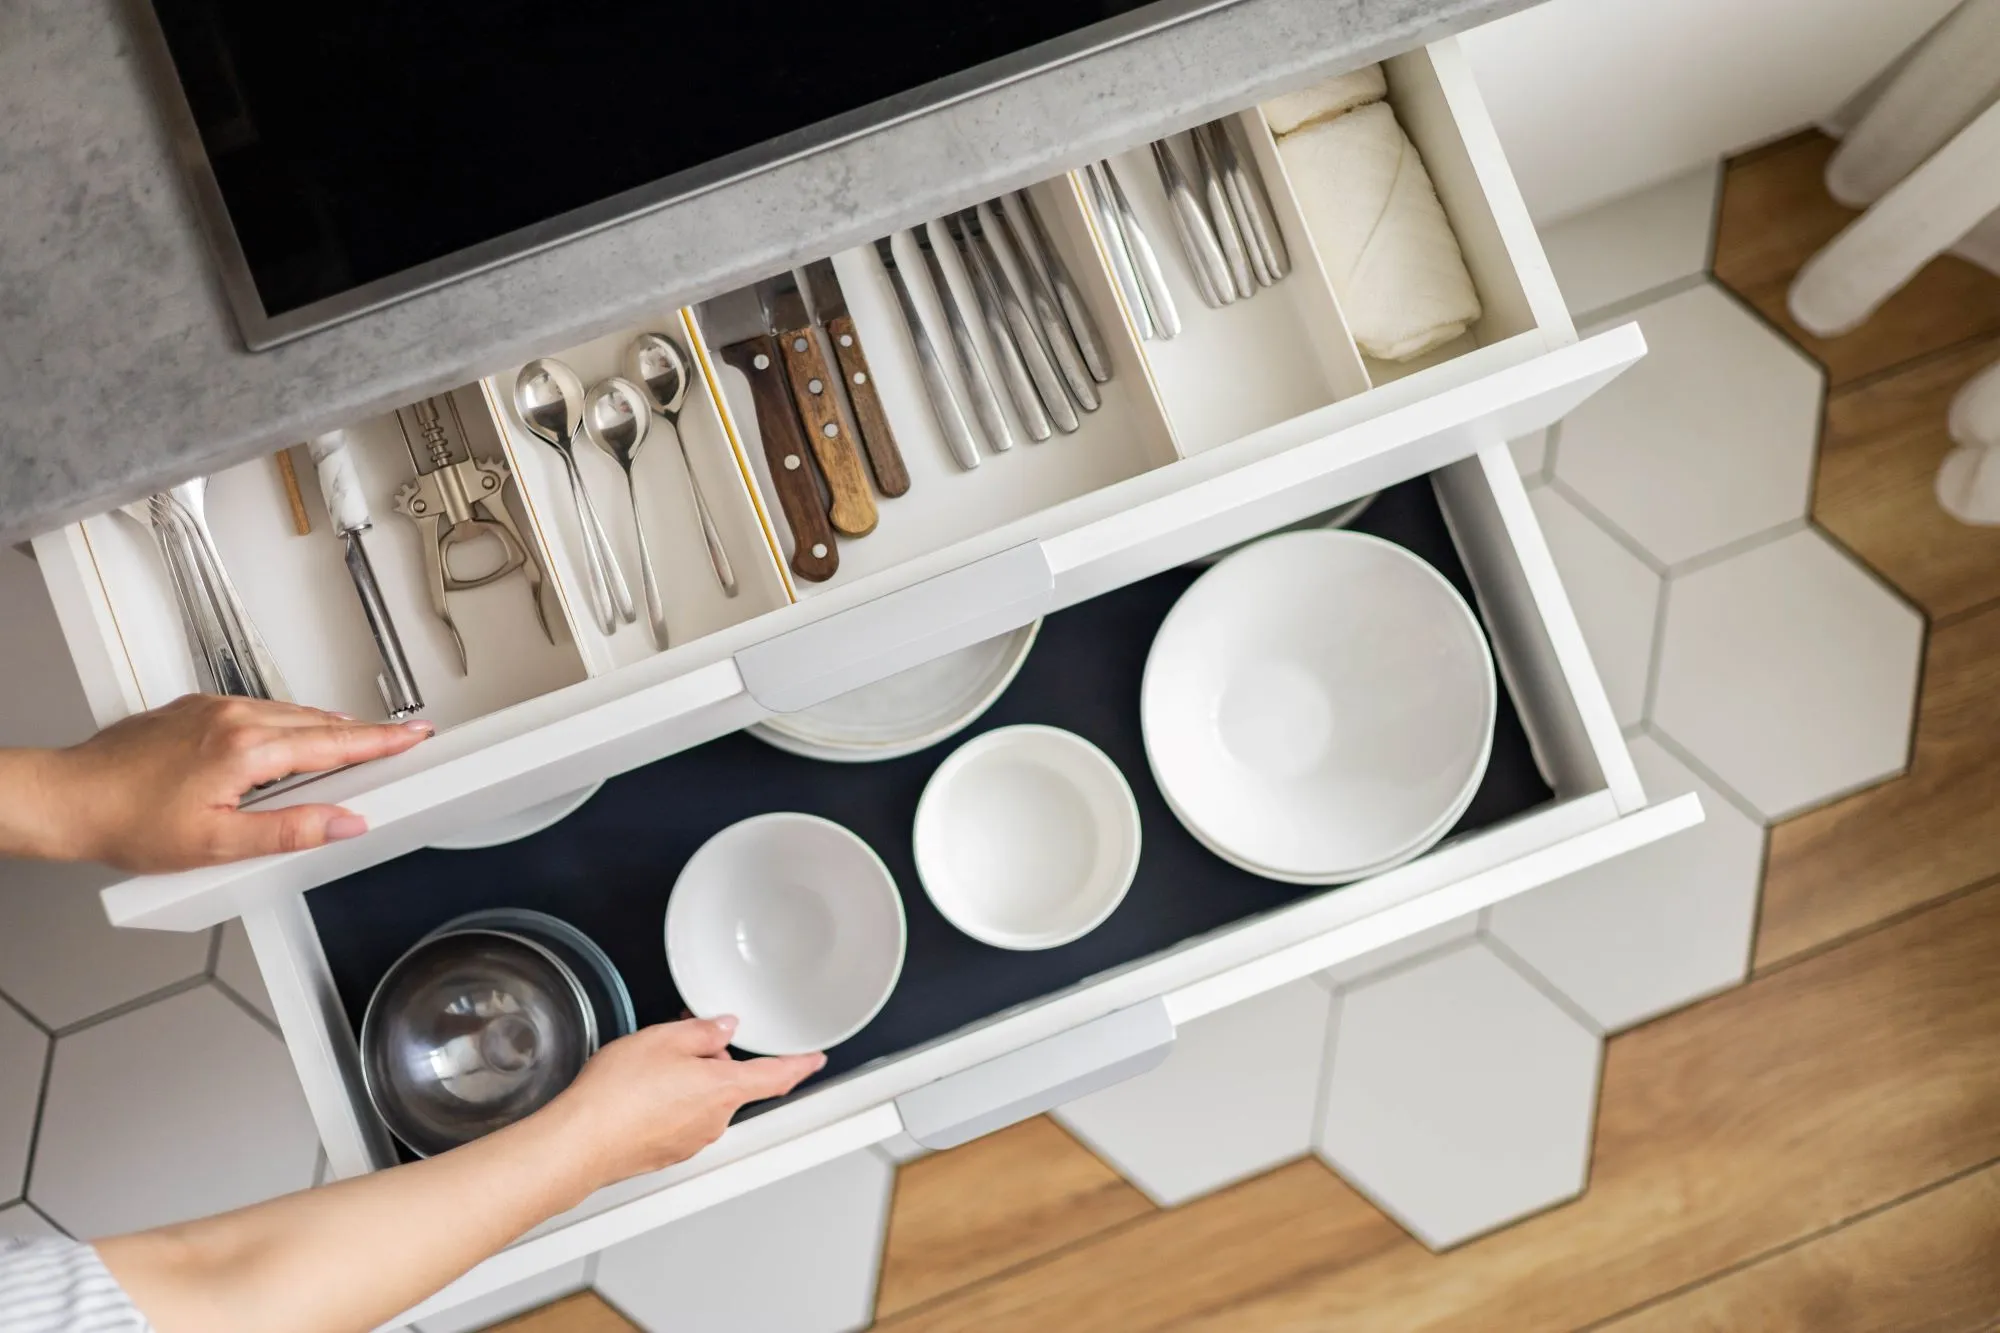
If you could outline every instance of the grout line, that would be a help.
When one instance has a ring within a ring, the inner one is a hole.
[[[1572,318],[1580,330],[1596,331],[1603,324],[1634,316],[1647,308],[1705,285],[1712,285],[1708,271],[1704,269],[1674,278],[1637,293],[1622,297]]]
[[[1308,1151],[1324,1160],[1324,1131],[1330,1108],[1340,1023],[1344,1006],[1343,997],[1335,993],[1328,996],[1329,1005],[1326,1034],[1322,1045],[1319,1074],[1316,1084]]]
[[[1678,579],[1700,572],[1812,528],[1811,519],[1803,515],[1750,535],[1732,541],[1667,567],[1667,578]]]
[[[61,1235],[74,1239],[73,1233],[31,1200],[26,1198],[24,1194],[20,1202],[32,1212]]]
[[[210,979],[216,978],[223,938],[223,926],[211,927],[203,975]]]
[[[1752,971],[1750,981],[1760,980],[1844,947],[1879,931],[1896,926],[1932,910],[1939,909],[1988,889],[2000,888],[2000,873],[1969,883],[1859,926],[1852,930],[1816,943]]]
[[[1489,933],[1482,933],[1479,938],[1497,959],[1598,1040],[1601,1045],[1607,1034],[1606,1030],[1576,1002],[1497,936]]]
[[[1930,625],[1930,618],[1924,608],[1850,547],[1843,538],[1817,521],[1808,518],[1809,528],[1858,571],[1896,602],[1910,610],[1927,630]]]
[[[56,1030],[53,1035],[59,1039],[68,1037],[162,1001],[209,984],[206,976],[197,974],[106,1009],[100,1012]]]
[[[1656,719],[1646,723],[1646,734],[1665,750],[1760,828],[1769,828],[1774,821],[1763,815],[1756,805],[1713,772],[1708,766],[1661,727]]]
[[[43,1127],[52,1075],[56,1042],[51,1036],[47,1041],[30,1131],[25,1150],[20,1192],[23,1199],[27,1199],[34,1175],[37,1162],[40,1135]]]
[[[1669,576],[1669,568],[1646,549],[1641,543],[1567,482],[1558,477],[1551,476],[1548,485],[1622,548],[1638,560],[1657,577],[1663,580]]]
[[[1726,190],[1729,164],[1727,158],[1718,158],[1712,166],[1713,183],[1703,265],[1703,272],[1712,277],[1718,252],[1724,194]],[[1722,285],[1718,279],[1716,285]]]
[[[1476,946],[1478,942],[1478,928],[1476,923],[1472,933],[1447,940],[1346,982],[1333,984],[1335,995],[1342,995],[1372,986],[1466,948]]]
[[[1764,923],[1763,912],[1770,861],[1772,838],[1768,826],[1758,830],[1760,844],[1757,865],[1757,880],[1753,898],[1750,926],[1745,943],[1745,950],[1739,975],[1729,988],[1746,983],[1755,975],[1755,961]]]
[[[1718,282],[1716,287],[1744,313],[1760,325],[1803,363],[1815,372],[1819,379],[1818,406],[1823,418],[1827,398],[1832,388],[1831,372],[1825,362],[1801,345],[1795,336],[1743,295],[1727,284]],[[1814,437],[1816,449],[1820,436],[1816,433]],[[1784,286],[1789,289],[1792,280],[1788,279]]]
[[[1733,1262],[1695,1279],[1577,1327],[1573,1333],[1591,1333],[1637,1313],[1661,1306],[1677,1298],[1831,1236],[1839,1232],[2000,1165],[2000,1156],[1961,1169],[1901,1196],[1882,1202],[1775,1246]]]
[[[219,977],[211,977],[207,980],[210,985],[238,1007],[255,1022],[283,1042],[285,1037],[277,1023]]]
[[[1564,419],[1558,418],[1545,428],[1545,445],[1542,466],[1538,470],[1537,481],[1542,484],[1549,484],[1555,480],[1557,454],[1560,428]]]
[[[40,1020],[23,1005],[3,990],[0,990],[0,1004],[11,1009],[33,1028],[47,1037],[54,1038],[54,1030]]]
[[[1909,371],[1920,369],[1963,353],[1982,344],[2000,343],[2000,335],[1994,330],[1987,330],[1926,351],[1898,362],[1872,370],[1836,386],[1829,386],[1827,397],[1843,396],[1853,392],[1866,390]]]
[[[1657,703],[1662,674],[1669,615],[1669,604],[1674,584],[1671,580],[1663,580],[1659,587],[1651,636],[1647,674],[1642,693],[1639,727],[1643,728],[1647,721],[1653,717]]]
[[[1929,620],[1929,627],[1933,633],[1939,630],[1976,618],[1981,615],[2000,608],[2000,596],[1996,596]]]

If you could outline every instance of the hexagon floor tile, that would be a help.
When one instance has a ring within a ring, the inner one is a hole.
[[[1509,443],[1518,473],[1524,478],[1531,480],[1538,479],[1544,470],[1547,460],[1550,431],[1546,429],[1520,438]]]
[[[1327,988],[1308,978],[1193,1021],[1180,1030],[1173,1050],[1161,1067],[1059,1108],[1054,1117],[1096,1154],[1157,1203],[1171,1207],[1303,1155],[1310,1149],[1331,1001]]]
[[[580,1290],[589,1284],[589,1259],[582,1259],[513,1284],[420,1321],[411,1326],[417,1333],[472,1333]]]
[[[9,547],[0,547],[0,623],[8,627],[4,642],[0,644],[0,676],[8,687],[0,698],[0,747],[50,747],[70,745],[91,735],[96,729],[37,562]]]
[[[0,1239],[13,1238],[39,1239],[58,1238],[64,1234],[25,1203],[17,1203],[0,1208]]]
[[[1645,306],[1634,313],[1650,347],[1646,357],[1573,411],[1560,426],[1553,473],[1663,565],[1673,566],[1805,515],[1819,428],[1823,378],[1818,368],[1719,288],[1705,283]]]
[[[49,1044],[47,1036],[7,1003],[0,1001],[0,1200],[19,1197],[25,1178]]]
[[[1544,247],[1565,301],[1571,311],[1585,315],[1704,271],[1708,265],[1721,179],[1720,166],[1710,164],[1540,229]]]
[[[1319,1151],[1338,1172],[1433,1250],[1449,1247],[1579,1194],[1586,1180],[1601,1050],[1600,1040],[1485,946],[1474,943],[1353,989],[1340,998]]]
[[[58,1039],[28,1197],[51,1218],[79,1236],[93,1238],[224,1211],[311,1185],[318,1139],[288,1054],[278,1039],[213,987],[202,986]]]
[[[1706,817],[1701,825],[1496,905],[1488,913],[1487,930],[1609,1032],[1622,1029],[1739,982],[1747,973],[1764,860],[1764,833],[1759,824],[1688,769],[1650,737],[1639,736],[1629,746],[1649,798],[1656,803],[1691,791],[1699,793]]]
[[[886,1157],[863,1150],[602,1251],[593,1285],[599,1294],[639,1325],[658,1333],[838,1333],[870,1322],[894,1173]]]
[[[97,891],[117,875],[99,867],[0,860],[0,989],[51,1029],[60,1029],[170,985],[200,975],[207,965],[210,934],[118,929],[107,922]]]
[[[1662,583],[1658,575],[1553,486],[1540,486],[1529,494],[1532,504],[1595,665],[1621,726],[1634,725],[1643,718]]]
[[[1922,618],[1817,532],[1806,529],[1674,580],[1669,589],[1653,724],[1771,821],[1901,772],[1907,763],[1923,640]]]

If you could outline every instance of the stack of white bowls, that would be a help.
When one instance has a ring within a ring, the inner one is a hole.
[[[1219,857],[1261,876],[1294,883],[1331,884],[1361,879],[1416,858],[1446,835],[1468,808],[1487,769],[1499,702],[1490,646],[1470,606],[1435,569],[1402,547],[1365,534],[1312,530],[1277,536],[1230,555],[1193,584],[1163,622],[1150,654],[1142,687],[1141,716],[1149,763],[1169,806],[1192,834]]]

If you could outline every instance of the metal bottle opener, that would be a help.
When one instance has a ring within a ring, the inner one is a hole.
[[[475,458],[465,443],[466,433],[454,400],[443,394],[398,410],[397,416],[417,477],[396,493],[396,508],[417,523],[423,535],[429,589],[434,612],[452,633],[463,674],[469,669],[465,645],[449,610],[448,594],[485,586],[519,570],[527,581],[540,625],[551,643],[557,641],[544,602],[544,579],[502,497],[511,473],[505,463]],[[453,567],[454,551],[486,538],[500,546],[500,562],[483,572],[464,576]]]

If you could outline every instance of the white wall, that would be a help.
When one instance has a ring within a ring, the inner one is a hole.
[[[1462,39],[1532,213],[1545,223],[1650,184],[1731,151],[1777,137],[1829,114],[1953,7],[1954,0],[1551,0],[1463,35]]]

